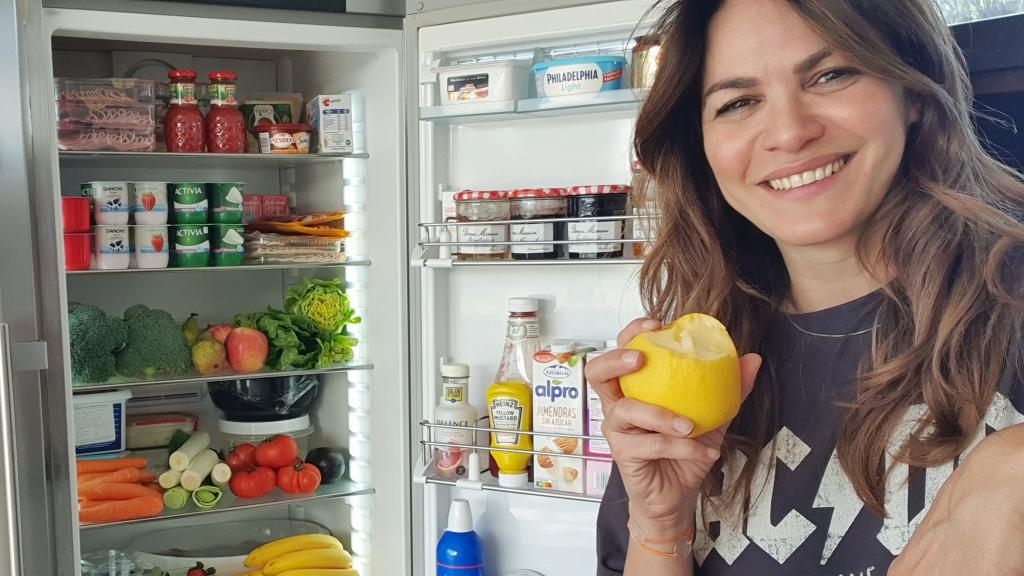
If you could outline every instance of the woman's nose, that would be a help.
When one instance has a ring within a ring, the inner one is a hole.
[[[763,145],[766,151],[798,152],[808,144],[821,136],[824,131],[824,126],[817,114],[799,99],[793,98],[775,102],[766,116],[767,124],[764,133]]]

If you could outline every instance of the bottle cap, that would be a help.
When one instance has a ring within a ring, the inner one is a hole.
[[[528,484],[528,472],[516,473],[505,473],[499,471],[499,486],[507,488],[525,488]]]
[[[447,532],[466,533],[473,531],[473,519],[469,501],[465,499],[453,499],[450,508],[448,519]]]
[[[470,370],[468,365],[461,363],[453,363],[451,364],[442,364],[440,372],[443,377],[456,378],[469,378]]]
[[[538,301],[534,298],[524,298],[514,297],[509,299],[509,312],[521,313],[538,312]]]
[[[575,353],[576,348],[576,342],[572,340],[563,339],[559,339],[552,342],[550,351],[555,354]]]

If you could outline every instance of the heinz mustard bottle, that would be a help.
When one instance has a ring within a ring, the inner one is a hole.
[[[531,435],[519,433],[531,431],[532,402],[532,389],[530,383],[533,354],[540,349],[537,299],[529,298],[510,298],[509,303],[509,315],[507,323],[505,348],[494,382],[487,391],[487,407],[492,429],[499,430],[491,433],[491,447],[524,450],[532,450],[533,444]],[[492,455],[497,464],[499,484],[506,487],[524,487],[528,485],[528,475],[527,468],[532,459],[530,454],[491,450]]]

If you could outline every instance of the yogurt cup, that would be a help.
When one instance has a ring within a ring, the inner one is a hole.
[[[168,226],[164,225],[135,225],[132,232],[132,240],[135,256],[135,263],[138,268],[155,269],[168,267],[171,241]]]
[[[63,231],[66,233],[87,233],[91,232],[91,225],[92,199],[88,197],[70,197],[66,196],[61,198],[62,210]]]
[[[132,212],[135,224],[140,225],[157,225],[166,224],[168,219],[168,207],[167,202],[168,182],[161,182],[143,181],[143,182],[130,182],[132,205]]]
[[[73,271],[88,270],[91,265],[93,246],[93,235],[90,231],[89,233],[64,233],[64,239],[65,261],[65,270]]]
[[[174,266],[186,268],[203,267],[209,266],[210,259],[209,227],[205,224],[196,225],[184,224],[172,227],[174,240],[173,245]]]
[[[222,224],[209,225],[213,251],[213,260],[214,266],[236,266],[244,263],[244,225]]]
[[[245,182],[224,182],[222,183],[207,183],[206,190],[211,212],[211,222],[218,224],[241,224],[243,220],[243,211]]]
[[[130,209],[130,196],[127,181],[93,181],[80,184],[81,196],[93,198],[95,221],[96,225],[128,225]]]
[[[97,269],[128,269],[130,261],[130,228],[126,225],[100,225],[94,227],[95,239],[95,256]]]
[[[168,200],[172,205],[174,216],[174,222],[178,224],[206,224],[208,220],[208,203],[205,184],[194,182],[167,183],[167,190]]]

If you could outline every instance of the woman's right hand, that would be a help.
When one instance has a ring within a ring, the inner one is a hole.
[[[593,360],[586,366],[586,378],[601,397],[605,420],[601,429],[608,442],[630,500],[630,516],[651,538],[665,537],[681,533],[693,524],[698,494],[703,482],[720,455],[719,451],[728,425],[694,439],[688,437],[693,428],[692,423],[668,410],[624,397],[619,384],[619,377],[636,371],[643,366],[644,358],[641,352],[622,348],[639,333],[660,329],[661,325],[655,319],[635,319],[618,334],[617,342],[619,347]],[[740,359],[744,400],[752,389],[762,359],[756,354],[747,354]]]

